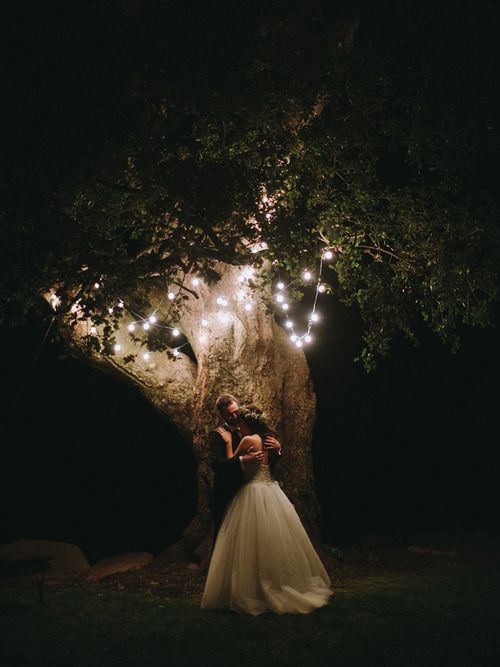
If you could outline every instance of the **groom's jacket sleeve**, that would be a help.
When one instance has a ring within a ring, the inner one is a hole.
[[[225,476],[234,477],[236,471],[239,477],[241,469],[239,459],[238,457],[231,459],[226,458],[226,445],[221,435],[215,431],[210,431],[209,436],[208,463],[216,476]]]

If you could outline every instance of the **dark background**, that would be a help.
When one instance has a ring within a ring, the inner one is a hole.
[[[453,355],[429,332],[421,332],[422,344],[417,350],[404,341],[396,341],[391,357],[369,375],[353,361],[363,345],[357,312],[322,294],[318,306],[324,317],[315,331],[315,343],[306,351],[317,393],[318,413],[313,452],[318,495],[323,509],[323,538],[333,545],[371,535],[419,531],[484,531],[498,527],[500,516],[497,452],[498,379],[499,375],[498,328],[463,331],[461,351]],[[176,540],[195,509],[195,461],[174,427],[154,411],[132,386],[97,372],[72,357],[60,359],[63,349],[49,339],[42,345],[46,327],[31,323],[12,332],[6,325],[0,330],[4,396],[2,404],[1,542],[22,538],[45,538],[78,542],[90,559],[123,550],[147,549],[156,552]],[[54,180],[78,165],[82,152],[95,150],[88,135],[103,139],[113,130],[113,115],[128,65],[126,60],[141,57],[144,43],[131,41],[103,18],[103,2],[58,2],[40,6],[38,16],[17,3],[6,17],[10,40],[3,40],[10,77],[11,113],[2,136],[24,168],[33,163],[30,186],[51,175],[35,166],[50,164]],[[471,20],[483,22],[473,35],[487,35],[497,24],[487,19],[495,4],[482,2],[483,13],[472,13]],[[475,73],[485,79],[485,97],[493,87],[486,61]],[[496,156],[485,166],[485,178],[496,179]],[[442,9],[443,26],[454,16]],[[182,42],[184,35],[169,35]]]
[[[497,385],[500,367],[496,330],[464,330],[460,352],[452,354],[429,333],[419,348],[397,341],[391,358],[369,375],[353,359],[361,349],[361,326],[355,311],[339,304],[333,297],[322,296],[319,307],[324,319],[316,331],[316,340],[307,353],[319,403],[313,451],[317,490],[323,513],[323,539],[333,545],[356,542],[371,536],[434,531],[490,531],[499,526],[500,512],[498,484],[496,419],[499,407]],[[78,543],[90,559],[124,550],[150,550],[156,553],[177,539],[195,509],[195,462],[189,448],[169,422],[154,411],[134,387],[96,371],[72,357],[60,358],[63,349],[48,338],[42,346],[45,331],[33,325],[13,332],[3,329],[5,405],[7,409],[2,460],[2,508],[3,542],[23,538],[54,539]]]

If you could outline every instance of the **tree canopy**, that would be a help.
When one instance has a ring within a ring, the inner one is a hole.
[[[56,289],[62,298],[62,313],[81,297],[85,316],[106,321],[108,304],[148,282],[163,285],[192,270],[213,281],[215,262],[266,264],[265,281],[287,273],[300,295],[300,273],[327,248],[334,250],[327,274],[330,288],[343,302],[358,304],[365,326],[364,362],[369,368],[400,332],[414,340],[422,321],[451,343],[462,324],[486,326],[498,295],[499,235],[495,159],[499,144],[498,82],[494,70],[498,49],[493,20],[494,3],[476,2],[474,13],[454,6],[452,13],[411,3],[341,3],[274,0],[256,3],[116,0],[110,3],[51,3],[42,13],[9,17],[18,41],[11,47],[5,90],[8,109],[1,173],[3,194],[1,320],[17,322],[41,306],[40,294]],[[251,244],[264,241],[268,249],[252,255]],[[107,290],[93,288],[102,278]]]

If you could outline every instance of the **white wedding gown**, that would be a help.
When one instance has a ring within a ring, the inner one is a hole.
[[[267,465],[255,463],[250,469],[245,468],[245,482],[229,505],[215,543],[201,604],[202,609],[227,609],[256,616],[268,611],[279,614],[290,613],[308,613],[326,604],[332,594],[329,577],[309,539],[292,504],[283,492],[277,482],[272,479]]]

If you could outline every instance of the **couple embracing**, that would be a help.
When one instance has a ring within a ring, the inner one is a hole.
[[[307,535],[293,506],[274,479],[273,469],[281,454],[281,446],[268,424],[266,416],[259,407],[252,405],[240,408],[234,396],[225,393],[218,398],[216,408],[225,424],[210,433],[209,462],[214,472],[212,507],[215,535],[215,541],[201,606],[208,609],[227,609],[256,616],[269,611],[276,613],[308,613],[326,604],[332,594],[329,577]]]

